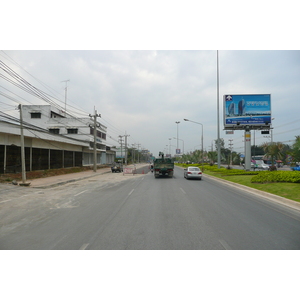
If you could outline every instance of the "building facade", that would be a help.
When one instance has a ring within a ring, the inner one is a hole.
[[[54,107],[47,105],[21,105],[22,113],[25,150],[25,155],[26,171],[33,170],[63,168],[77,166],[88,166],[94,164],[94,120],[90,118],[75,118]],[[21,168],[21,154],[20,125],[1,121],[0,124],[0,173],[20,172]],[[96,131],[97,164],[110,164],[114,162],[116,154],[115,147],[108,146],[106,143],[106,136],[107,128],[98,122],[96,122]]]

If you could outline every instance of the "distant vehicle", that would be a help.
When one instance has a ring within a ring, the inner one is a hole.
[[[265,164],[263,160],[252,160],[251,163],[251,169],[265,170],[269,170],[269,168],[270,166],[266,164]],[[243,164],[244,169],[245,168],[245,164]]]
[[[266,165],[263,160],[257,160],[256,159],[255,164],[258,166],[255,168],[265,170],[269,170],[269,166],[270,167],[267,163]]]
[[[300,171],[300,165],[293,167],[291,167],[291,170],[296,171]]]
[[[116,163],[111,167],[111,171],[114,172],[123,172],[123,167],[122,163]]]
[[[161,152],[159,152],[159,156],[161,157],[155,159],[153,163],[153,167],[155,179],[161,176],[164,176],[173,177],[174,167],[174,161],[170,158],[164,158],[164,154]]]
[[[201,180],[202,178],[202,174],[201,170],[197,167],[189,167],[185,169],[184,170],[184,178],[189,179],[197,179]]]
[[[252,162],[251,163],[251,169],[253,169],[257,168],[257,165]],[[244,169],[245,168],[245,164],[243,164]]]

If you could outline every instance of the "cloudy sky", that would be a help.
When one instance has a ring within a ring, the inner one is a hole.
[[[294,2],[287,0],[284,7],[280,4],[254,1],[245,9],[239,6],[237,1],[214,1],[200,6],[197,1],[187,0],[183,7],[180,2],[156,1],[142,3],[138,1],[101,1],[97,9],[87,0],[85,4],[63,1],[52,1],[50,5],[39,10],[29,8],[36,2],[30,0],[25,4],[19,1],[19,10],[14,9],[14,2],[4,4],[6,11],[14,11],[15,22],[11,22],[11,14],[4,14],[1,20],[3,26],[1,60],[30,83],[57,99],[58,103],[64,106],[65,80],[68,80],[67,107],[69,111],[77,109],[81,116],[86,116],[95,110],[102,115],[101,122],[108,127],[108,144],[117,145],[118,135],[129,134],[128,143],[135,144],[157,155],[159,151],[175,153],[178,127],[179,148],[185,152],[201,148],[201,125],[185,122],[184,118],[203,124],[204,134],[204,149],[209,150],[218,133],[217,122],[217,102],[220,107],[220,135],[228,147],[228,140],[233,139],[234,150],[243,154],[243,131],[237,131],[232,135],[226,135],[223,129],[223,94],[271,94],[273,126],[273,140],[291,143],[300,132],[300,98],[300,53],[296,37],[299,29],[297,10],[290,9]],[[17,104],[45,104],[0,78],[0,91],[8,93],[3,87],[9,89],[11,99],[0,96],[0,110],[11,114]],[[269,136],[256,132],[255,145],[271,140]],[[217,100],[217,50],[210,49],[219,49],[219,98]]]
[[[204,149],[210,150],[213,142],[217,137],[217,51],[183,50],[164,51],[124,50],[111,51],[107,50],[92,51],[62,50],[17,51],[5,50],[0,52],[0,59],[7,65],[29,82],[57,99],[59,104],[64,106],[65,80],[69,80],[67,92],[67,109],[73,110],[78,107],[81,116],[93,113],[94,108],[102,115],[101,122],[108,127],[109,143],[117,145],[118,135],[129,134],[128,144],[139,144],[157,156],[159,151],[171,151],[173,155],[177,146],[177,128],[178,126],[179,148],[185,152],[201,148],[201,125],[185,122],[184,118],[203,124],[204,134]],[[237,131],[232,135],[226,135],[223,129],[223,94],[271,94],[273,126],[273,140],[290,144],[300,132],[300,51],[277,50],[267,51],[237,51],[219,50],[219,80],[220,134],[228,147],[228,139],[233,139],[233,146],[236,151],[243,153],[243,131]],[[19,100],[24,104],[47,104],[27,94],[21,99],[15,95],[22,95],[17,87],[10,85],[9,90],[15,93],[13,97],[17,102],[2,97],[0,101],[1,112],[12,113],[13,107]],[[263,135],[257,130],[255,143],[258,145],[266,141],[270,141],[270,135]],[[7,83],[1,79],[2,84],[7,87]]]

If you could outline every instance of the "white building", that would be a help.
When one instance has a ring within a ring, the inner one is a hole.
[[[35,169],[56,168],[84,165],[83,166],[93,165],[94,149],[94,120],[90,118],[75,118],[54,107],[47,105],[22,105],[22,114],[24,129],[25,151],[27,170]],[[9,171],[6,167],[15,163],[15,170],[19,169],[18,155],[20,144],[20,126],[17,124],[13,124],[5,122],[0,122],[0,170]],[[115,161],[116,149],[106,145],[106,136],[107,128],[97,121],[97,136],[96,140],[97,156],[97,164],[109,164]],[[39,159],[41,163],[36,162],[35,159]]]

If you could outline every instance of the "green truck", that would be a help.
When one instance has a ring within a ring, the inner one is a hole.
[[[174,161],[170,158],[164,158],[164,154],[161,152],[159,152],[159,158],[155,158],[153,162],[153,171],[155,178],[157,178],[161,176],[164,176],[173,177],[174,167]]]

